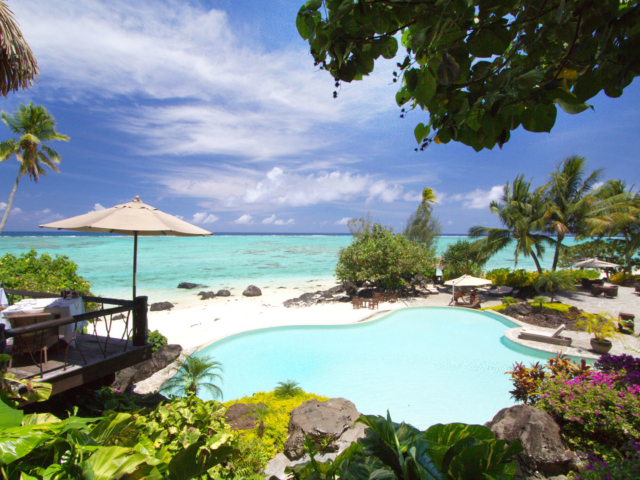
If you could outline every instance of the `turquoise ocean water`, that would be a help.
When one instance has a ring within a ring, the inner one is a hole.
[[[351,237],[347,235],[229,235],[220,234],[209,237],[140,237],[138,244],[138,268],[137,281],[138,295],[148,295],[150,301],[177,300],[183,295],[192,294],[176,288],[181,281],[207,285],[214,291],[226,287],[242,289],[252,283],[261,288],[267,287],[274,288],[284,283],[308,282],[312,280],[332,281],[339,250],[349,245]],[[10,233],[0,237],[0,257],[6,253],[19,254],[34,249],[39,253],[69,256],[78,266],[78,273],[93,283],[93,292],[106,297],[127,298],[131,295],[133,247],[133,237],[117,235],[44,235],[40,232],[30,233]],[[513,267],[513,250],[505,250],[492,258],[486,268]],[[466,236],[444,236],[439,239],[437,248],[439,256],[449,245]],[[518,267],[530,269],[536,268],[531,260],[520,257]],[[550,265],[553,253],[550,249],[543,260],[543,265]],[[566,243],[571,245],[574,240],[568,239]]]

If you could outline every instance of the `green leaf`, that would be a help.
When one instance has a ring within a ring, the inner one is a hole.
[[[15,409],[8,405],[3,401],[0,400],[0,428],[11,428],[20,426],[22,422],[24,414],[21,410]]]
[[[484,114],[484,110],[476,105],[474,105],[469,112],[466,117],[465,122],[468,127],[477,132],[480,127],[482,118]]]
[[[423,123],[419,123],[415,128],[414,130],[414,134],[417,142],[419,144],[429,135],[430,131],[430,126],[428,125],[429,124],[425,125]]]
[[[396,94],[396,100],[397,104],[399,107],[407,103],[411,98],[411,94],[407,91],[406,87],[402,87]]]
[[[309,28],[307,24],[307,17],[302,15],[303,14],[299,13],[298,14],[296,18],[296,26],[298,31],[300,35],[304,40],[308,40],[309,38]]]
[[[469,52],[474,56],[483,58],[495,55],[502,55],[509,45],[512,38],[506,29],[499,29],[495,30],[491,29],[480,29],[479,31],[470,37],[467,44]]]
[[[36,426],[27,426],[25,427],[20,427],[4,429],[0,430],[0,466],[6,465],[25,456],[38,446],[52,437],[50,433],[40,430],[35,430]]]
[[[582,112],[590,108],[593,109],[593,106],[585,103],[579,104],[570,104],[558,98],[555,101],[566,113],[571,114],[577,114]]]
[[[452,423],[450,424],[436,424],[429,428],[425,433],[426,440],[435,443],[443,445],[452,446],[463,438],[472,437],[481,440],[494,440],[495,436],[489,428],[479,425],[471,425],[460,423]]]
[[[437,86],[435,78],[433,77],[427,69],[423,69],[419,77],[419,81],[417,86],[413,92],[413,96],[419,104],[427,106],[435,94]]]
[[[541,83],[544,77],[544,71],[536,69],[533,69],[517,77],[517,81],[520,87],[527,89],[529,89]]]
[[[438,66],[437,73],[438,80],[440,84],[444,85],[448,85],[452,84],[457,81],[460,77],[460,67],[456,62],[454,57],[447,53],[445,53],[442,60]]]
[[[132,449],[116,446],[99,448],[83,464],[83,469],[93,473],[94,480],[110,480],[119,478],[126,474],[129,474],[137,470],[140,465],[152,459],[146,455],[139,453],[132,453]]]
[[[387,59],[391,59],[395,57],[398,49],[398,43],[395,37],[389,36],[383,40],[384,44],[382,50],[382,56]]]
[[[540,104],[533,107],[529,107],[525,109],[521,116],[522,125],[527,130],[533,132],[550,132],[555,123],[557,112],[555,105],[548,105]]]
[[[311,10],[317,10],[321,7],[322,3],[322,0],[307,0],[306,5],[305,3],[305,8]]]
[[[405,71],[404,78],[405,84],[409,92],[413,92],[416,88],[418,86],[419,80],[418,70],[414,68]]]

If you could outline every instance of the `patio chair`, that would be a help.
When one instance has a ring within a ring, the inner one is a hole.
[[[605,297],[610,298],[614,298],[618,296],[618,287],[616,286],[614,287],[610,287],[606,288],[603,290],[604,294]]]
[[[570,346],[572,342],[572,339],[559,336],[562,331],[566,329],[566,325],[563,324],[551,333],[547,333],[540,331],[530,331],[523,327],[518,337],[524,340],[529,340],[564,346]]]
[[[352,305],[354,309],[358,309],[362,307],[362,304],[360,298],[354,296],[352,299]]]
[[[40,351],[40,364],[47,363],[48,359],[47,352],[49,348],[55,345],[59,347],[59,339],[58,328],[56,327],[25,334],[14,337],[13,345],[11,351],[12,357],[18,355],[28,353],[32,356],[33,361],[37,363],[34,354]],[[44,322],[52,319],[52,315],[48,313],[39,313],[37,314],[27,314],[13,315],[7,318],[14,329]],[[9,368],[11,368],[12,361],[9,361]]]
[[[369,301],[369,309],[373,310],[374,309],[379,309],[379,299],[375,297]]]

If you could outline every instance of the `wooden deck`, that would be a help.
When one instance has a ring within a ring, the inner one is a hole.
[[[38,381],[43,381],[52,384],[52,394],[56,394],[72,388],[110,376],[123,369],[151,358],[152,344],[134,347],[131,340],[127,342],[125,351],[125,341],[117,339],[79,333],[75,335],[78,346],[70,346],[66,352],[66,365],[65,361],[65,351],[67,346],[64,341],[60,341],[58,347],[54,346],[49,349],[47,362],[42,365],[43,376],[40,378],[40,366],[35,364],[28,354],[13,357],[12,368],[8,371],[23,379],[28,378]],[[39,353],[34,357],[39,361]]]

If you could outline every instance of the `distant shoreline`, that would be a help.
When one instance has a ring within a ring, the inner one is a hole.
[[[60,231],[38,230],[36,231],[5,231],[0,235],[0,239],[4,236],[9,237],[43,237],[47,236],[64,237],[90,236],[97,237],[109,237],[116,235],[126,237],[132,235],[125,235],[114,233],[90,232]],[[283,232],[213,232],[213,236],[343,236],[347,237],[352,236],[351,233],[307,233],[295,232],[291,233]],[[468,233],[451,233],[449,234],[441,234],[442,237],[468,237]],[[574,235],[566,235],[565,238],[574,238]],[[623,238],[621,237],[609,237],[612,238]]]

